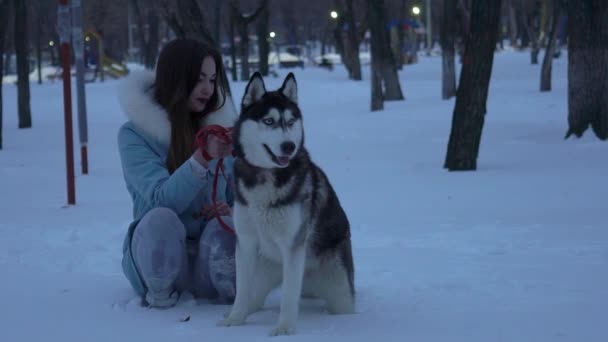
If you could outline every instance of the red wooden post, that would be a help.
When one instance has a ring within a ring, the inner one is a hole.
[[[65,134],[66,160],[66,168],[67,188],[68,204],[72,205],[76,204],[75,193],[74,154],[73,149],[72,103],[71,94],[71,63],[70,59],[71,53],[70,43],[71,31],[71,17],[70,13],[69,0],[59,0],[58,13],[58,30],[60,42],[63,73],[64,116]]]

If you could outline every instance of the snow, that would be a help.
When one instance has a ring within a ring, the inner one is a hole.
[[[418,64],[406,66],[399,74],[407,101],[386,103],[385,111],[369,112],[370,83],[349,81],[341,65],[332,72],[316,68],[294,69],[299,86],[301,105],[305,119],[307,145],[315,161],[327,172],[351,221],[356,269],[357,314],[344,316],[329,316],[317,300],[303,300],[296,334],[289,341],[448,341],[608,341],[605,309],[608,303],[608,229],[606,215],[608,145],[596,139],[590,131],[581,139],[563,139],[567,129],[567,68],[565,55],[554,61],[553,92],[539,93],[540,68],[529,64],[528,53],[502,51],[496,55],[477,172],[451,173],[443,169],[454,101],[440,101],[441,58],[421,56]],[[81,175],[76,111],[74,117],[77,205],[66,207],[65,156],[62,91],[61,82],[31,83],[33,129],[17,130],[16,86],[4,83],[4,149],[0,153],[0,341],[264,341],[278,318],[279,295],[274,292],[266,303],[266,310],[251,316],[244,327],[221,328],[214,325],[230,307],[183,296],[175,309],[159,310],[141,308],[120,268],[122,240],[131,216],[131,204],[123,181],[116,143],[116,131],[125,119],[116,102],[116,80],[87,84],[90,175]],[[278,87],[289,70],[279,69],[281,78],[267,78],[267,89]],[[246,83],[231,84],[239,101]],[[369,69],[365,67],[364,78],[369,80]]]

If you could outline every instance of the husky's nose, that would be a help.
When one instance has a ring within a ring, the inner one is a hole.
[[[282,152],[287,155],[290,155],[295,149],[296,148],[295,143],[294,143],[290,141],[286,141],[288,142],[283,142],[280,147]]]

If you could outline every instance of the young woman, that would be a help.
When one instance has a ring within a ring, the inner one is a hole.
[[[195,144],[197,131],[209,124],[231,127],[237,114],[222,85],[218,81],[224,72],[221,55],[214,49],[195,40],[177,39],[168,43],[160,53],[155,74],[150,72],[133,73],[119,88],[119,101],[129,120],[118,131],[118,144],[126,187],[133,201],[133,220],[124,239],[122,264],[124,272],[134,289],[142,298],[144,304],[154,307],[169,307],[175,305],[182,291],[189,291],[197,297],[230,301],[235,297],[235,266],[234,261],[235,237],[217,221],[217,216],[231,228],[232,188],[230,184],[232,166],[231,145],[210,134],[203,151]],[[217,183],[216,207],[211,198],[214,175],[219,158],[224,158],[226,180],[221,174]]]

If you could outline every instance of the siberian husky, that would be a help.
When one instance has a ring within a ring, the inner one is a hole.
[[[322,170],[312,162],[304,145],[304,133],[302,115],[298,106],[297,83],[291,72],[277,91],[266,91],[262,76],[256,72],[250,79],[244,94],[240,116],[235,123],[233,137],[236,159],[234,168],[236,200],[234,207],[234,220],[237,237],[236,256],[236,297],[231,311],[218,325],[231,326],[244,324],[248,315],[261,309],[268,294],[281,285],[280,313],[277,327],[271,331],[271,335],[294,334],[301,295],[323,299],[330,314],[354,314],[355,305],[354,267],[351,246],[349,222],[328,179]]]

